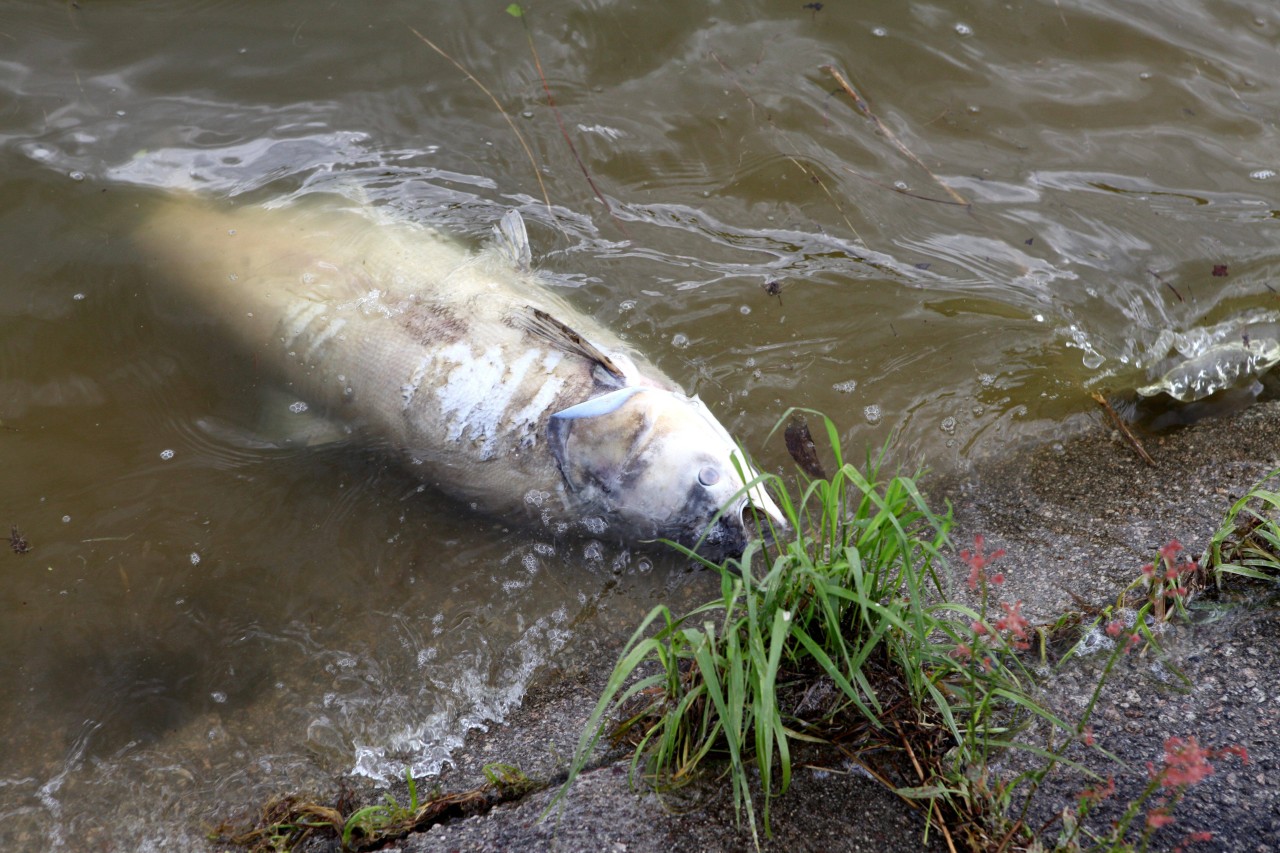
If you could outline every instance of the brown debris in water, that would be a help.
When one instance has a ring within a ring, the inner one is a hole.
[[[798,466],[808,475],[816,479],[828,479],[825,471],[818,457],[816,446],[806,420],[802,417],[796,416],[787,424],[784,434],[787,450]]]
[[[28,553],[32,550],[26,538],[20,532],[16,526],[11,526],[11,531],[9,539],[10,546],[13,552],[20,555]]]

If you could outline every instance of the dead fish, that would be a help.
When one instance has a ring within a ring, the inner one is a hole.
[[[304,402],[353,423],[395,451],[421,480],[489,514],[629,542],[669,537],[713,559],[740,553],[760,518],[785,529],[784,516],[760,486],[746,487],[758,474],[708,408],[600,325],[552,292],[534,271],[523,219],[513,210],[500,221],[490,245],[476,253],[446,234],[335,199],[273,208],[177,197],[160,203],[134,235],[155,278],[220,323],[260,364],[272,368]]]

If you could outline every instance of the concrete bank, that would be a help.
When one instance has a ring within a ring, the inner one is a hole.
[[[1081,606],[1110,604],[1161,546],[1175,537],[1198,556],[1233,499],[1280,462],[1280,404],[1267,404],[1146,442],[1156,466],[1150,467],[1107,430],[985,462],[966,477],[925,483],[936,503],[948,498],[955,506],[954,540],[960,548],[981,532],[991,548],[1005,548],[1003,600],[1021,600],[1033,624]],[[1168,657],[1133,654],[1122,660],[1092,718],[1095,737],[1129,765],[1117,768],[1084,753],[1074,756],[1117,779],[1116,805],[1138,792],[1147,781],[1147,762],[1159,762],[1166,737],[1195,735],[1203,745],[1247,747],[1250,764],[1227,759],[1178,806],[1175,824],[1159,832],[1155,849],[1172,849],[1192,831],[1210,831],[1214,836],[1191,850],[1280,851],[1280,609],[1275,585],[1241,584],[1230,591],[1231,605],[1198,609],[1195,624],[1175,626],[1160,635]],[[545,849],[550,850],[740,850],[752,847],[750,835],[735,820],[729,787],[711,780],[666,800],[630,788],[625,754],[599,754],[596,767],[579,779],[559,816],[539,820],[555,789],[544,790],[476,817],[445,824],[402,840],[395,849],[406,851]],[[924,846],[922,820],[908,806],[841,762],[838,753],[817,751],[805,756],[789,792],[775,803],[770,850],[921,850]],[[515,764],[535,779],[553,779],[564,769],[618,651],[616,641],[581,638],[567,657],[574,667],[547,673],[511,719],[471,738],[441,782],[449,790],[481,782],[481,766],[494,760]],[[1090,694],[1105,651],[1045,678],[1046,703],[1076,718]],[[1061,772],[1049,779],[1030,814],[1037,823],[1049,822],[1088,782],[1077,773]],[[935,832],[928,847],[942,850]]]

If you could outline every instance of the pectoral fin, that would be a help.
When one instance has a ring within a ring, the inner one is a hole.
[[[603,351],[568,326],[541,309],[527,306],[516,316],[517,323],[528,332],[546,340],[561,350],[596,363],[603,369],[606,381],[621,386],[627,384],[627,377],[622,368]]]

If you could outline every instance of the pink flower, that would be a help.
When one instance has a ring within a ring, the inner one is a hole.
[[[1087,746],[1093,746],[1095,743],[1095,737],[1091,726],[1086,726],[1081,735],[1082,742]]]
[[[1016,638],[1012,643],[1016,648],[1024,649],[1029,647],[1029,637],[1027,633],[1029,622],[1019,613],[1023,602],[1019,600],[1012,605],[1002,602],[1001,607],[1006,611],[1006,616],[995,623],[996,630],[1007,630]]]
[[[1156,830],[1175,822],[1167,806],[1161,806],[1151,810],[1148,814],[1146,822],[1148,827]]]
[[[1114,776],[1109,775],[1105,784],[1101,783],[1093,787],[1087,788],[1077,796],[1083,802],[1097,803],[1115,793],[1115,783]]]
[[[1161,786],[1168,787],[1191,786],[1212,775],[1213,769],[1208,759],[1213,755],[1209,750],[1200,747],[1195,737],[1191,736],[1184,740],[1177,737],[1169,737],[1164,744],[1164,766],[1161,771]]]
[[[1115,620],[1107,624],[1105,631],[1107,635],[1113,638],[1118,637],[1125,628],[1124,622],[1120,620]]]
[[[972,650],[967,644],[960,644],[951,652],[951,656],[957,660],[963,662],[968,661],[972,656]]]
[[[1162,559],[1166,564],[1171,566],[1175,560],[1178,553],[1183,550],[1183,546],[1175,538],[1166,545],[1158,549],[1158,551]]]
[[[1174,849],[1174,853],[1183,853],[1191,844],[1212,841],[1212,833],[1205,831],[1196,831],[1188,834]]]
[[[1141,570],[1142,574],[1148,578],[1154,577],[1155,571],[1155,567],[1153,563],[1148,563],[1143,565]]]
[[[986,577],[985,570],[988,565],[1005,554],[1004,549],[999,549],[989,555],[984,554],[984,537],[979,533],[974,539],[974,550],[965,549],[960,552],[960,559],[970,567],[967,583],[971,590],[976,589],[979,583]],[[1003,582],[1002,574],[999,582]]]

